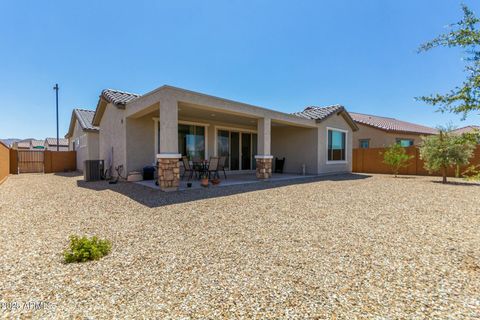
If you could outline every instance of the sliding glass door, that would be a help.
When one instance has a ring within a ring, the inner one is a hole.
[[[226,168],[233,170],[251,170],[256,168],[256,165],[254,157],[257,151],[257,134],[244,132],[224,130],[217,130],[217,155],[227,157],[226,164]]]

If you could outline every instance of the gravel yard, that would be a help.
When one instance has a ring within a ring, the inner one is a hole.
[[[480,186],[469,184],[442,185],[433,181],[440,178],[422,177],[395,178],[381,175],[367,176],[351,175],[291,183],[266,183],[164,194],[155,190],[132,184],[85,183],[75,176],[25,174],[11,177],[0,187],[0,280],[1,316],[23,314],[35,317],[108,318],[156,317],[161,318],[302,318],[351,319],[357,317],[389,319],[410,318],[472,319],[480,316]],[[71,234],[96,235],[110,239],[113,244],[112,253],[99,261],[80,264],[63,264],[62,255]],[[46,302],[36,310],[23,306],[24,302]]]

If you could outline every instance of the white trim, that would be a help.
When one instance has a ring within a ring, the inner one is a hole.
[[[348,130],[338,128],[330,127],[327,126],[326,129],[326,163],[327,165],[332,164],[347,164],[348,162]],[[328,160],[328,132],[329,130],[336,131],[344,132],[345,134],[345,160]]]
[[[273,156],[271,155],[255,155],[254,158],[257,159],[273,159]]]
[[[157,154],[156,157],[158,159],[179,159],[183,156],[181,154],[169,153],[160,153],[162,154]]]

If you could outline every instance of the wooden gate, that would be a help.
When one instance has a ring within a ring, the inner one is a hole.
[[[18,150],[18,157],[17,161],[18,165],[18,173],[44,173],[44,151],[22,150]]]

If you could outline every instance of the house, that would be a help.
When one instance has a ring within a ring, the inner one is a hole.
[[[20,140],[15,142],[12,144],[12,148],[18,150],[39,150],[43,151],[45,148],[44,144],[44,140],[28,139],[23,139],[25,140]]]
[[[68,139],[63,138],[59,138],[58,141],[58,150],[57,147],[57,138],[46,138],[43,142],[44,148],[45,150],[54,151],[69,151]]]
[[[70,124],[68,132],[64,138],[68,139],[69,150],[76,151],[76,156],[77,170],[83,172],[84,160],[99,160],[99,127],[92,125],[92,121],[95,114],[95,110],[75,109],[72,112]]]
[[[480,133],[480,126],[472,125],[468,125],[470,126],[467,126],[455,129],[452,131],[454,134],[458,134],[460,135],[466,133],[472,133],[476,132]]]
[[[437,130],[433,128],[392,118],[358,113],[350,112],[351,117],[359,128],[359,130],[353,133],[353,148],[379,148],[386,147],[394,143],[398,143],[405,147],[417,145],[421,142],[421,136],[437,134]]]
[[[352,135],[358,128],[346,110],[339,105],[325,108],[310,107],[298,113],[290,114],[175,87],[164,85],[148,93],[141,95],[110,89],[102,90],[92,122],[99,130],[99,158],[106,160],[106,168],[114,173],[113,167],[123,166],[124,174],[133,171],[140,171],[146,165],[159,164],[159,184],[162,190],[177,189],[179,182],[179,158],[186,156],[190,158],[207,159],[212,156],[227,156],[226,167],[232,172],[250,172],[260,179],[270,178],[273,157],[286,158],[284,173],[301,173],[304,169],[307,174],[327,174],[345,172],[350,172],[352,167]]]

